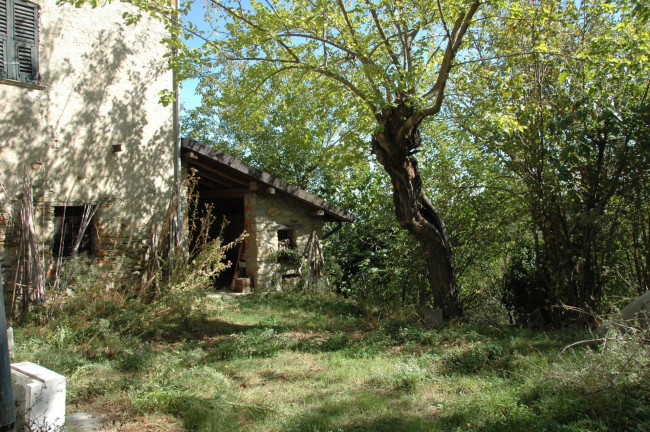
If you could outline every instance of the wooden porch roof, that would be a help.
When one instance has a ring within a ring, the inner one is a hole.
[[[208,181],[222,197],[233,195],[238,191],[247,190],[251,184],[255,184],[258,190],[262,188],[271,188],[292,198],[302,202],[312,207],[317,211],[321,211],[324,221],[350,222],[354,220],[354,215],[330,203],[319,197],[286,182],[270,174],[254,168],[231,156],[192,139],[184,138],[181,142],[181,149],[185,162],[188,166],[196,169],[203,182]]]

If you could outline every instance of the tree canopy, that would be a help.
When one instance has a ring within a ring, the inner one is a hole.
[[[464,295],[489,291],[522,323],[541,313],[547,323],[565,319],[549,311],[559,304],[596,312],[611,295],[647,290],[649,254],[648,171],[649,7],[643,2],[584,2],[519,0],[481,2],[356,0],[236,1],[205,0],[205,23],[200,27],[183,17],[193,4],[183,5],[180,15],[158,2],[144,1],[139,6],[169,20],[172,35],[168,41],[176,50],[169,61],[182,77],[198,77],[203,104],[184,116],[184,131],[356,211],[368,225],[346,230],[359,250],[371,244],[376,252],[366,260],[348,256],[349,269],[374,269],[400,254],[401,270],[416,262],[426,267],[433,304],[443,308],[448,318],[464,314],[456,277],[465,284]],[[397,223],[413,236],[410,241],[394,233],[385,212],[390,194]],[[181,35],[204,41],[201,49],[183,45]],[[441,215],[445,214],[452,223],[450,236]]]
[[[424,193],[415,155],[421,148],[420,126],[422,121],[441,112],[451,70],[480,5],[478,1],[472,3],[412,1],[399,2],[381,1],[306,1],[289,2],[277,1],[252,2],[246,6],[237,1],[210,1],[205,4],[214,39],[208,37],[201,51],[187,51],[200,66],[195,69],[219,82],[235,80],[244,100],[248,91],[255,93],[267,83],[286,75],[312,84],[310,93],[324,106],[335,99],[332,124],[367,125],[371,151],[391,179],[396,218],[399,224],[413,234],[423,246],[435,301],[449,317],[461,315],[462,311],[452,267],[450,245],[446,228],[442,218]],[[300,110],[307,107],[291,103],[290,88],[284,85],[284,111]],[[322,130],[335,137],[337,128]],[[238,109],[237,116],[246,115]]]

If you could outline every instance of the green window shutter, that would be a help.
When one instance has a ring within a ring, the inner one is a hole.
[[[7,53],[8,27],[8,15],[7,0],[0,0],[0,78],[7,78]]]
[[[15,75],[15,79],[27,82],[38,82],[38,6],[34,4],[15,0],[14,5],[14,35],[15,49],[14,53],[16,66],[14,71]]]

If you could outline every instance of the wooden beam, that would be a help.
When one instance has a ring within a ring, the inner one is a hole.
[[[313,218],[323,217],[325,213],[324,210],[317,210],[315,211],[308,214],[308,215]]]
[[[218,178],[217,176],[212,176],[208,173],[204,171],[202,172],[197,171],[196,176],[199,180],[199,185],[215,188],[228,188],[230,189],[235,188],[238,186],[237,184],[222,178]]]
[[[240,178],[230,175],[224,173],[223,170],[218,170],[208,165],[198,161],[192,159],[191,166],[197,168],[199,177],[207,173],[211,174],[211,178],[218,177],[229,180],[233,182],[237,183],[243,186],[249,187],[250,182]]]
[[[249,189],[225,189],[223,190],[217,190],[203,191],[200,195],[204,198],[216,199],[225,198],[240,198],[253,192]]]
[[[275,195],[276,189],[272,187],[267,187],[264,192],[268,195]]]

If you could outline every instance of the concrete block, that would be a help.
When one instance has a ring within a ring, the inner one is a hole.
[[[22,362],[11,365],[11,371],[14,397],[17,403],[17,417],[24,419],[25,429],[52,432],[62,430],[65,420],[66,380],[64,376],[43,367],[30,362]]]
[[[103,425],[104,423],[100,420],[94,417],[89,413],[75,413],[67,416],[65,432],[94,432],[102,430]]]

